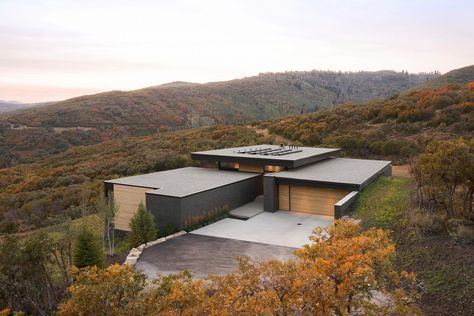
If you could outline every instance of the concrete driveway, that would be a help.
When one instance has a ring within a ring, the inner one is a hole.
[[[198,229],[191,232],[194,234],[224,238],[282,246],[298,248],[310,242],[309,237],[315,227],[324,226],[328,226],[334,222],[333,217],[286,211],[278,211],[273,213],[265,212],[259,214],[247,220],[227,218]]]
[[[294,258],[294,253],[295,248],[286,247],[229,239],[200,235],[190,233],[166,241],[155,245],[145,249],[137,261],[135,268],[144,272],[150,278],[156,278],[158,273],[164,275],[173,274],[185,270],[192,272],[195,277],[202,278],[206,277],[210,274],[222,275],[230,272],[236,269],[237,265],[236,257],[241,256],[246,256],[255,261],[266,261],[271,259],[286,260]]]

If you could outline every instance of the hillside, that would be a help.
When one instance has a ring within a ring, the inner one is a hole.
[[[189,158],[192,151],[260,143],[279,143],[285,141],[314,146],[328,146],[341,147],[344,154],[353,157],[390,159],[397,163],[403,163],[421,152],[432,139],[450,139],[460,137],[472,137],[474,124],[474,82],[463,86],[448,86],[433,90],[423,90],[358,106],[349,104],[322,110],[314,113],[255,123],[251,125],[246,124],[154,133],[150,135],[112,140],[89,146],[77,146],[63,153],[44,157],[36,162],[0,170],[0,226],[1,230],[22,229],[44,226],[63,221],[64,216],[78,217],[80,213],[79,206],[81,193],[86,186],[93,197],[98,193],[104,179],[173,168],[196,164]],[[93,198],[88,206],[93,209]]]
[[[266,128],[270,134],[278,135],[292,141],[297,141],[310,146],[333,146],[343,148],[345,154],[358,157],[386,158],[399,162],[403,162],[421,152],[426,145],[434,139],[440,140],[456,137],[472,137],[474,129],[474,82],[463,85],[450,85],[434,89],[421,89],[384,100],[370,102],[364,105],[356,105],[348,104],[329,109],[324,109],[314,113],[277,120],[259,123],[259,128]]]
[[[312,71],[307,72],[268,73],[243,79],[203,84],[175,83],[131,91],[114,91],[75,98],[5,116],[9,123],[25,125],[32,127],[71,127],[80,126],[100,128],[106,126],[125,126],[135,129],[158,129],[161,125],[173,128],[194,127],[243,122],[272,118],[290,114],[297,114],[314,111],[319,108],[348,101],[361,102],[383,98],[403,91],[434,77],[434,74],[410,74],[390,71],[345,73],[339,72]]]
[[[41,159],[46,155],[57,154],[77,145],[87,145],[124,137],[149,134],[154,132],[216,125],[241,123],[315,111],[319,108],[351,100],[355,102],[359,102],[391,96],[436,76],[432,74],[412,74],[389,71],[347,73],[323,71],[270,73],[244,79],[202,84],[178,82],[127,92],[115,91],[80,97],[60,102],[52,103],[25,110],[8,113],[0,117],[0,168]]]
[[[18,102],[8,101],[4,101],[0,100],[0,113],[2,113],[17,110],[24,109],[28,108],[32,106],[31,104],[27,104]]]
[[[463,84],[469,82],[474,81],[474,65],[469,66],[453,70],[419,85],[415,88],[438,88],[445,85],[452,84]]]

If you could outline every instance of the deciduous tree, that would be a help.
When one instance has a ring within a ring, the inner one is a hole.
[[[48,315],[53,313],[62,298],[68,283],[68,277],[61,273],[57,273],[62,268],[56,258],[63,256],[59,253],[65,250],[57,247],[57,243],[52,240],[44,233],[37,233],[22,239],[15,236],[5,236],[0,239],[0,309],[8,307],[12,311],[22,311],[27,314],[42,315]]]
[[[424,153],[420,154],[411,168],[418,185],[418,198],[421,207],[426,206],[429,210],[434,211],[441,207],[445,210],[448,217],[452,217],[456,216],[455,203],[459,189],[463,190],[463,213],[471,215],[474,190],[474,140],[467,141],[461,138],[448,141],[436,141],[431,143],[426,149]]]
[[[113,256],[115,251],[115,216],[119,208],[119,204],[115,201],[114,196],[111,190],[108,194],[107,199],[103,194],[99,194],[96,204],[96,208],[98,212],[101,216],[103,221],[104,227],[104,234],[103,239],[104,251],[107,246],[109,256]]]

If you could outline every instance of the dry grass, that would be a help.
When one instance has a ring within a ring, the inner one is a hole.
[[[398,165],[392,167],[392,176],[397,177],[411,177],[410,169],[409,165]]]

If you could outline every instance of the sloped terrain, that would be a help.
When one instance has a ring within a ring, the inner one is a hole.
[[[13,223],[21,229],[26,229],[60,221],[65,214],[76,218],[80,213],[78,208],[82,189],[87,186],[93,197],[98,193],[102,180],[112,178],[197,164],[190,159],[189,152],[194,151],[260,143],[279,143],[284,139],[297,143],[312,146],[329,146],[343,148],[343,154],[353,157],[390,159],[397,163],[404,163],[421,152],[432,139],[450,139],[460,137],[471,137],[474,126],[474,82],[463,86],[448,86],[433,90],[421,90],[404,95],[362,105],[344,105],[308,114],[255,123],[154,133],[150,135],[117,139],[90,146],[76,146],[63,153],[43,157],[34,162],[0,170],[0,223],[7,228]],[[89,207],[93,207],[93,198]]]
[[[64,101],[37,106],[33,108],[7,113],[0,117],[0,168],[12,166],[21,163],[33,162],[47,155],[56,154],[78,145],[89,145],[112,139],[149,134],[159,131],[174,130],[224,124],[232,124],[264,120],[288,115],[312,112],[318,109],[347,101],[359,102],[391,96],[436,76],[432,74],[411,74],[388,71],[347,73],[323,71],[306,72],[269,73],[244,79],[202,84],[178,82],[127,92],[115,91],[80,97]]]
[[[169,127],[195,127],[273,118],[284,115],[310,112],[320,108],[348,101],[360,102],[383,98],[403,91],[434,77],[434,74],[409,74],[390,71],[348,73],[314,71],[306,72],[269,73],[243,79],[203,84],[175,83],[131,91],[115,91],[74,98],[4,116],[8,122],[33,127],[70,127],[83,126],[87,127],[124,126],[138,129],[157,128],[163,125]]]
[[[463,84],[469,82],[474,81],[474,64],[466,67],[455,69],[444,74],[419,85],[415,88],[438,88],[445,85],[452,84]]]

